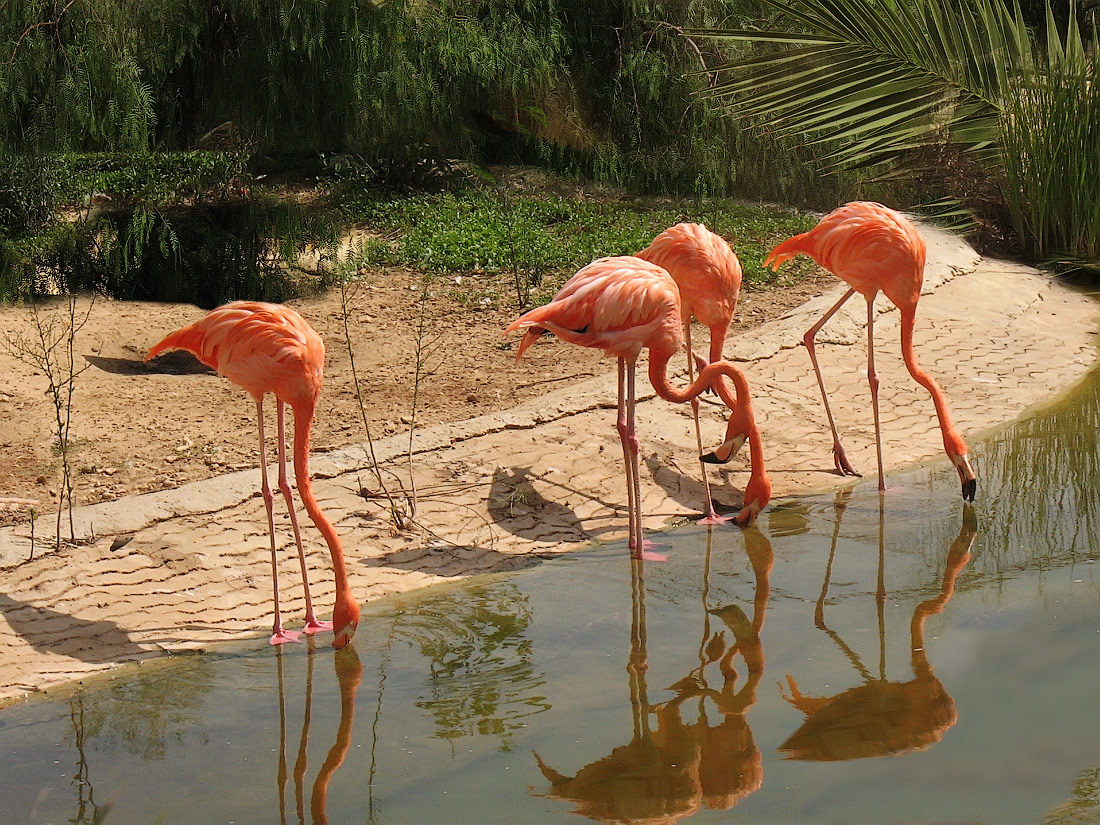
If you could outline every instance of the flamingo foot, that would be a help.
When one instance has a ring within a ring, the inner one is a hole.
[[[662,562],[668,561],[668,556],[662,553],[658,553],[650,550],[643,550],[641,554],[635,556],[645,561]]]
[[[839,442],[835,442],[833,449],[834,464],[837,471],[843,476],[849,476],[862,477],[861,473],[857,471],[847,458],[844,448]]]
[[[276,629],[270,638],[269,643],[274,646],[292,642],[298,642],[300,634],[296,631],[292,631],[286,630],[280,627]]]
[[[733,519],[733,517],[720,515],[716,512],[712,510],[706,516],[698,520],[696,523],[702,525],[718,525],[727,523]]]
[[[661,562],[669,560],[666,554],[654,552],[652,548],[657,546],[653,541],[642,538],[642,546],[640,550],[636,547],[633,541],[629,542],[632,558]]]
[[[310,635],[325,631],[332,630],[333,627],[332,622],[319,620],[315,619],[307,619],[305,626],[303,628],[303,632]]]

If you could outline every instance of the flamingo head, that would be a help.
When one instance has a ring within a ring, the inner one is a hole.
[[[333,614],[333,624],[334,634],[333,647],[338,649],[343,648],[352,640],[360,619],[360,608],[355,599],[349,596],[345,599],[337,601]]]
[[[959,474],[962,487],[962,494],[965,501],[973,501],[976,494],[976,475],[966,454],[951,453],[951,459]]]
[[[747,440],[747,434],[743,432],[727,438],[718,448],[711,452],[700,456],[700,460],[705,463],[716,464],[723,464],[727,463],[736,455]]]
[[[736,519],[737,523],[742,526],[752,523],[764,508],[770,500],[772,488],[770,478],[766,472],[759,472],[752,475],[749,480],[745,490],[743,507]]]

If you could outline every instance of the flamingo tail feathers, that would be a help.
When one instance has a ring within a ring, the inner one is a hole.
[[[171,333],[151,348],[146,355],[143,360],[147,362],[164,352],[180,349],[187,350],[196,356],[206,366],[217,369],[218,365],[213,358],[203,353],[203,346],[205,338],[205,331],[195,323]]]
[[[792,237],[781,243],[770,252],[763,263],[763,267],[769,267],[776,272],[782,264],[800,254],[804,254],[813,257],[814,249],[814,241],[809,231]]]

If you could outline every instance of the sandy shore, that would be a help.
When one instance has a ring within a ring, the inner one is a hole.
[[[615,380],[612,364],[606,374],[546,394],[503,413],[417,430],[410,464],[406,434],[375,441],[374,452],[393,490],[413,472],[419,494],[416,530],[396,529],[383,499],[360,492],[376,486],[367,451],[361,444],[313,456],[316,493],[344,540],[353,590],[361,602],[463,576],[514,568],[597,541],[625,540],[626,516],[621,451],[614,425]],[[250,636],[262,644],[270,630],[270,555],[256,469],[77,509],[74,520],[83,543],[52,554],[39,542],[32,562],[27,525],[0,530],[0,561],[6,581],[0,603],[0,701],[10,700],[132,661]],[[1098,304],[1035,269],[981,258],[960,240],[929,230],[929,262],[916,333],[917,356],[946,392],[955,423],[971,445],[981,507],[982,434],[1047,404],[1082,378],[1095,363]],[[741,362],[750,380],[776,500],[858,483],[833,472],[828,429],[801,335],[844,290],[836,289],[727,344],[727,356]],[[638,407],[645,529],[657,529],[699,512],[702,494],[689,410],[649,396]],[[898,313],[880,297],[876,336],[887,469],[929,460],[947,466],[930,399],[907,375],[898,351]],[[856,296],[819,336],[819,351],[836,416],[853,464],[873,476],[875,456],[865,372],[864,303]],[[286,511],[279,518],[281,583],[290,627],[300,623],[304,605]],[[319,612],[328,615],[334,595],[325,544],[307,519],[305,531]],[[730,507],[739,505],[748,470],[745,455],[710,476],[715,499]],[[715,447],[724,432],[723,407],[704,402],[704,441]],[[565,347],[548,339],[538,347]]]

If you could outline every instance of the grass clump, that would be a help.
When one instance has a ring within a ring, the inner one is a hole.
[[[712,199],[695,204],[633,200],[580,199],[526,195],[503,198],[492,192],[473,190],[463,193],[428,194],[379,199],[363,207],[362,219],[390,240],[372,251],[385,265],[420,269],[438,275],[504,276],[497,284],[507,284],[516,271],[525,272],[527,290],[520,290],[521,304],[547,299],[573,273],[597,257],[638,253],[663,229],[682,221],[704,223],[731,243],[742,262],[747,287],[764,286],[780,276],[760,268],[764,257],[777,242],[812,227],[815,219],[780,208],[749,206],[731,199]]]

